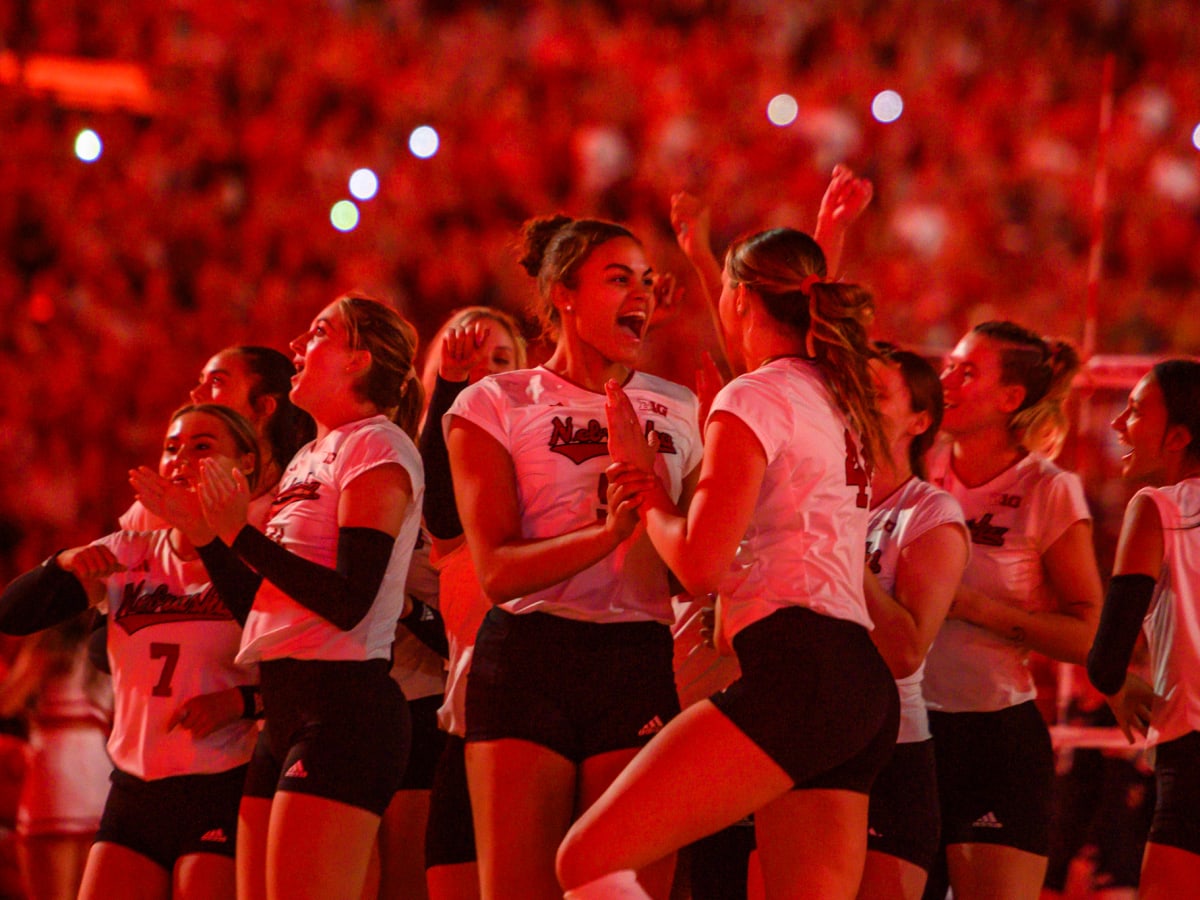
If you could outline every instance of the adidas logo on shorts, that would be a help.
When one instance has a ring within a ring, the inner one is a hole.
[[[648,722],[639,729],[638,736],[645,736],[654,734],[662,730],[664,724],[660,717],[656,715]]]
[[[296,778],[306,778],[308,774],[303,764],[302,760],[297,760],[292,766],[288,768],[284,774],[285,777]]]
[[[223,843],[222,844],[229,842],[227,836],[222,828],[209,829],[202,837],[201,842]]]
[[[972,823],[972,827],[979,828],[991,828],[998,829],[1003,828],[1003,824],[997,819],[994,813],[989,811]]]

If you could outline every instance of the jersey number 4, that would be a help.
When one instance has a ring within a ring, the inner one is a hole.
[[[860,459],[859,449],[853,436],[849,430],[845,429],[844,434],[846,449],[845,469],[846,473],[846,485],[857,487],[856,506],[860,508],[867,508],[869,500],[868,490],[870,481],[869,476]]]

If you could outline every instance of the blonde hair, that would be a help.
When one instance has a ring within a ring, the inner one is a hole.
[[[422,372],[421,380],[427,402],[436,384],[436,379],[442,360],[442,345],[444,337],[453,328],[468,326],[482,320],[487,320],[504,329],[512,339],[514,350],[514,369],[526,368],[527,362],[527,351],[526,342],[520,327],[515,319],[509,313],[493,307],[483,306],[468,306],[454,311],[441,327],[429,345]]]
[[[1008,427],[1014,441],[1026,450],[1039,453],[1052,460],[1060,453],[1069,429],[1069,421],[1065,408],[1074,378],[1081,365],[1078,354],[1070,343],[1060,340],[1047,340],[1028,329],[1010,321],[989,321],[977,325],[972,331],[1000,344],[1001,384],[1021,386],[1025,392],[1021,405],[1009,418]]]
[[[866,325],[874,315],[873,297],[866,289],[854,284],[824,282],[826,264],[823,251],[813,238],[792,228],[779,228],[762,231],[735,241],[728,251],[726,263],[731,281],[746,286],[761,298],[769,315],[804,339],[810,357],[820,371],[836,405],[842,410],[863,441],[864,456],[871,465],[886,458],[887,443],[875,400],[868,362],[878,355],[867,339]]]
[[[371,354],[371,365],[356,387],[361,396],[384,412],[414,440],[424,403],[424,392],[414,367],[419,337],[414,326],[386,303],[364,295],[351,293],[341,296],[337,302],[347,331],[349,347],[354,350],[365,349]]]

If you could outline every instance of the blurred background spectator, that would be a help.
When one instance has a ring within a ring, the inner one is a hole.
[[[1196,0],[692,0],[557,2],[418,0],[136,0],[114,5],[77,0],[13,0],[0,8],[0,448],[10,473],[0,486],[0,577],[7,579],[52,551],[110,528],[130,499],[125,470],[155,458],[162,425],[215,347],[252,342],[284,348],[312,310],[352,286],[392,298],[428,338],[451,308],[481,302],[519,312],[529,289],[508,248],[521,219],[554,210],[616,218],[647,237],[658,269],[677,271],[691,288],[682,311],[653,339],[648,367],[687,383],[711,337],[696,285],[670,234],[668,196],[684,187],[713,202],[716,252],[740,231],[783,221],[810,228],[832,165],[843,160],[876,182],[875,200],[849,240],[845,277],[872,285],[879,298],[878,335],[910,346],[943,347],[976,320],[1006,316],[1078,341],[1083,331],[1104,55],[1116,59],[1097,350],[1106,354],[1200,351],[1200,157],[1190,141],[1200,112]],[[34,83],[34,64],[56,56],[125,67],[137,90],[116,100],[99,76],[80,97]],[[343,233],[331,227],[330,208],[348,195],[347,178],[366,166],[380,179],[375,199],[358,202],[358,227]],[[872,100],[885,88],[901,95],[904,112],[892,123],[873,119]],[[437,129],[438,151],[427,159],[409,152],[409,136],[421,124]],[[91,164],[75,157],[75,137],[87,127],[99,134],[103,153]],[[797,115],[781,126],[767,119],[768,102],[782,92],[794,97]]]

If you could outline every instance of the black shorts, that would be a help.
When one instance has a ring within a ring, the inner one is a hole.
[[[122,846],[142,855],[171,873],[180,857],[197,853],[210,853],[233,858],[235,853],[238,810],[248,766],[243,765],[223,773],[177,776],[147,781],[114,769],[96,840]]]
[[[475,862],[477,858],[473,824],[473,817],[465,767],[465,741],[457,735],[447,735],[434,777],[425,840],[425,864],[427,869],[439,866]]]
[[[399,790],[431,790],[434,781],[435,771],[444,746],[447,734],[438,727],[437,712],[444,699],[441,694],[408,701],[411,723],[411,747],[407,765]]]
[[[467,742],[520,739],[542,745],[576,763],[607,752],[641,747],[679,711],[673,671],[673,644],[668,626],[652,622],[594,624],[541,613],[513,614],[494,606],[486,616],[477,636],[466,697]]]
[[[870,792],[868,849],[905,860],[929,872],[939,846],[940,823],[933,741],[925,741],[897,744],[891,760],[877,778]]]
[[[732,641],[743,673],[737,681],[712,697],[712,703],[792,778],[795,789],[836,789],[867,793],[893,753],[899,725],[899,701],[895,683],[864,627],[795,606],[781,609],[741,630]]]
[[[381,816],[401,783],[408,759],[411,730],[408,707],[401,691],[388,674],[388,660],[352,661],[318,661],[283,659],[260,662],[264,723],[250,766],[244,795],[269,799],[278,791],[303,793],[346,803]]]
[[[1179,738],[1155,746],[1156,803],[1148,841],[1173,847],[1195,854],[1200,854],[1200,732],[1193,731]]]
[[[1048,729],[1033,700],[999,711],[950,713],[929,711],[929,720],[934,742],[942,824],[942,845],[973,843],[1002,845],[1044,856],[1049,854],[1049,827],[1053,801],[1054,759]]]

